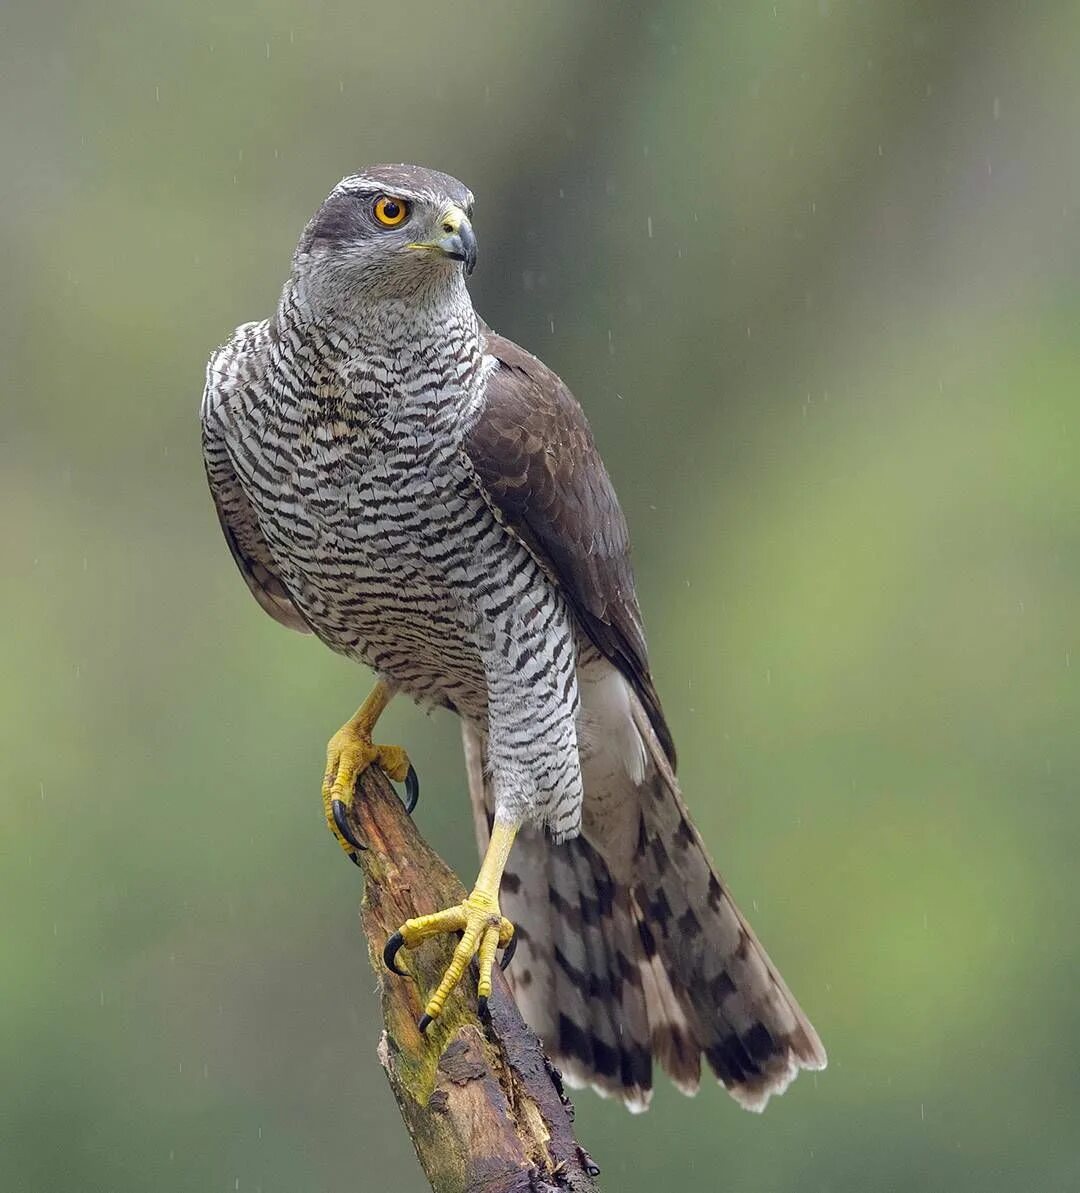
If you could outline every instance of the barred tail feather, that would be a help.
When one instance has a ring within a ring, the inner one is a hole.
[[[692,1033],[688,1019],[680,1004],[667,971],[656,953],[649,950],[650,930],[636,901],[631,893],[632,928],[641,954],[638,961],[649,1018],[649,1032],[653,1056],[681,1092],[689,1096],[697,1092],[700,1082],[700,1049]]]
[[[502,912],[515,923],[519,941],[516,957],[507,975],[523,1015],[540,1036],[570,1086],[590,1086],[605,1096],[617,1096],[633,1111],[646,1110],[652,1093],[652,1054],[649,1011],[638,964],[642,946],[632,916],[629,890],[616,888],[601,857],[581,837],[556,845],[537,828],[522,829],[504,877],[501,898]]]
[[[516,924],[518,953],[508,975],[520,1008],[571,1086],[590,1085],[602,1095],[619,1097],[633,1111],[646,1109],[651,1096],[654,1058],[687,1095],[699,1087],[702,1057],[735,1099],[747,1109],[762,1110],[772,1094],[783,1092],[800,1068],[823,1069],[826,1058],[820,1041],[713,868],[684,805],[677,784],[642,709],[634,709],[651,762],[639,783],[629,782],[621,799],[639,824],[632,866],[600,831],[556,845],[537,827],[522,828],[503,879],[501,910]],[[478,743],[466,731],[466,756],[481,847],[486,843],[488,801]]]
[[[800,1069],[819,1070],[826,1066],[826,1055],[818,1036],[715,871],[683,801],[679,788],[641,709],[634,715],[653,762],[643,803],[634,895],[652,939],[647,941],[647,951],[655,951],[672,982],[694,1038],[711,1069],[736,1100],[748,1110],[762,1111],[772,1095],[784,1092]]]
[[[525,1020],[537,1032],[570,1086],[590,1086],[602,1095],[620,1098],[633,1112],[646,1109],[651,1099],[653,1038],[669,1051],[662,1016],[650,1011],[642,966],[647,968],[629,888],[616,886],[602,857],[581,837],[556,845],[538,826],[525,826],[520,830],[503,878],[500,899],[502,912],[514,923],[518,949],[507,976]],[[481,742],[468,725],[463,726],[465,753],[478,842],[482,852],[488,839],[491,795],[484,773]]]

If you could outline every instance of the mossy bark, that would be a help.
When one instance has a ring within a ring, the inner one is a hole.
[[[457,938],[435,938],[414,951],[401,950],[397,962],[414,976],[405,979],[386,972],[381,955],[385,942],[404,920],[455,905],[466,895],[455,875],[424,841],[387,780],[374,768],[362,775],[351,817],[357,836],[369,846],[359,856],[366,880],[360,914],[372,965],[380,978],[384,1030],[377,1052],[434,1193],[540,1193],[566,1190],[595,1193],[596,1166],[576,1141],[572,1128],[573,1108],[563,1092],[558,1073],[545,1057],[538,1039],[523,1022],[501,972],[496,968],[487,1021],[477,1019],[475,964],[448,1001],[442,1014],[422,1035],[417,1026],[426,999],[448,965]]]

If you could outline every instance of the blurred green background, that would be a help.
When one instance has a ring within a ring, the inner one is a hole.
[[[560,371],[585,405],[628,512],[658,681],[679,743],[684,787],[715,857],[829,1046],[830,1069],[801,1079],[762,1119],[744,1114],[713,1084],[689,1102],[662,1083],[644,1120],[579,1092],[579,1129],[611,1191],[718,1188],[739,1193],[1080,1189],[1078,735],[1080,176],[1080,6],[861,2],[331,4],[7,0],[0,18],[2,512],[0,1178],[3,1193],[418,1191],[426,1188],[376,1060],[375,982],[356,931],[358,876],[325,833],[318,792],[325,741],[365,694],[369,676],[262,615],[234,570],[204,488],[196,415],[206,355],[236,324],[270,312],[300,227],[337,178],[368,162],[411,159],[455,173],[476,191],[481,260],[472,290],[483,315]],[[382,736],[407,743],[426,783],[420,825],[467,879],[476,863],[455,722],[399,705]]]

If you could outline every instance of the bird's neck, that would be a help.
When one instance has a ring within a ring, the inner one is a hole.
[[[405,296],[386,296],[342,289],[316,289],[295,276],[285,285],[276,316],[279,348],[295,360],[306,361],[323,377],[329,372],[347,380],[362,379],[364,384],[347,386],[358,398],[374,389],[412,389],[424,382],[422,392],[469,393],[481,370],[482,356],[479,323],[460,271],[454,270],[431,286]]]

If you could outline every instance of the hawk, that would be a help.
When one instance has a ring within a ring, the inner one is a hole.
[[[475,312],[465,283],[477,256],[472,192],[452,177],[417,165],[369,167],[340,181],[303,230],[275,314],[241,326],[209,360],[201,415],[206,473],[229,550],[256,600],[275,619],[374,669],[378,683],[357,712],[330,740],[322,795],[327,825],[348,852],[361,848],[344,814],[362,769],[375,764],[415,795],[419,787],[405,749],[372,742],[377,718],[396,692],[459,714],[482,860],[475,887],[461,905],[405,923],[386,945],[386,963],[438,933],[461,933],[451,966],[427,1002],[421,1028],[437,1016],[474,955],[479,960],[479,999],[488,998],[497,949],[518,945],[511,981],[520,1009],[572,1084],[589,1084],[638,1111],[648,1106],[655,1060],[685,1093],[698,1089],[702,1059],[742,1106],[758,1111],[802,1069],[825,1067],[823,1045],[716,873],[675,779],[675,748],[652,677],[629,557],[628,528],[582,409],[563,382],[538,359],[492,330]]]

